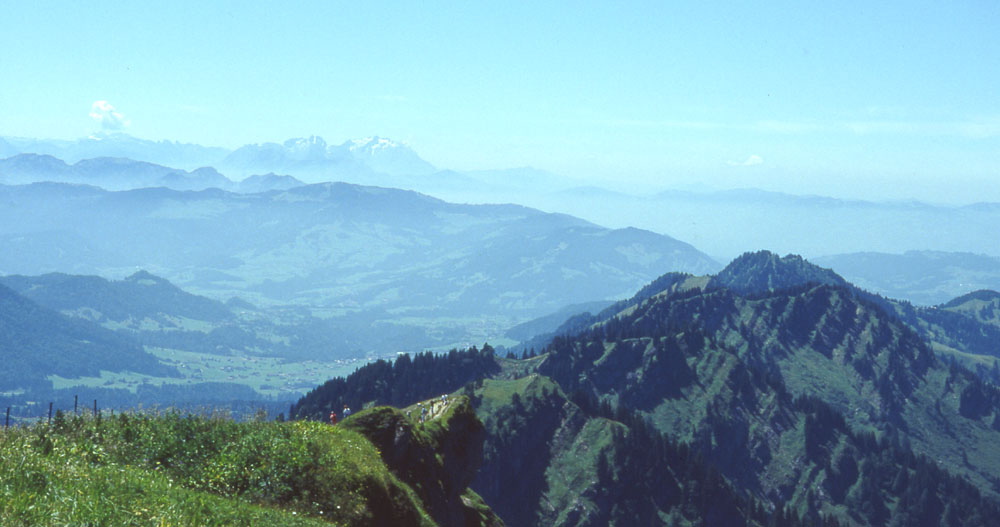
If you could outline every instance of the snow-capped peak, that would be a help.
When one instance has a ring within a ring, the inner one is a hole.
[[[283,144],[288,156],[292,159],[300,161],[319,160],[326,158],[327,154],[327,142],[321,137],[313,135],[306,138],[295,138],[286,140]]]
[[[351,152],[366,152],[372,155],[379,150],[387,150],[399,148],[406,148],[405,144],[398,143],[388,138],[384,138],[377,136],[351,140],[349,142],[349,148]]]
[[[312,135],[307,138],[294,138],[286,140],[283,144],[284,147],[291,149],[309,149],[315,147],[325,148],[327,144],[323,138],[319,136]]]

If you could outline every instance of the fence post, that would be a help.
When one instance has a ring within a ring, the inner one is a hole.
[[[96,419],[97,415],[97,401],[95,398],[94,403],[93,410],[93,414]]]
[[[78,395],[74,395],[74,415],[78,415]]]
[[[10,415],[10,407],[7,407],[6,412],[6,416],[4,429],[6,430],[8,428]]]
[[[51,424],[52,414],[53,402],[50,402],[49,405],[48,420],[48,424]]]

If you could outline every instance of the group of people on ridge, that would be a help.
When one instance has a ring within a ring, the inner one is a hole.
[[[331,425],[336,425],[338,417],[336,412],[331,410],[329,417]],[[347,418],[351,413],[350,408],[345,404],[342,411],[342,419]]]
[[[420,409],[420,414],[419,419],[420,423],[424,423],[426,421],[428,414],[428,408],[424,406],[422,402],[418,402],[417,405]],[[338,416],[335,411],[331,411],[329,417],[331,425],[337,425]],[[349,406],[345,404],[341,414],[341,419],[347,418],[351,413]],[[448,394],[444,394],[439,398],[443,406],[447,406],[448,402]],[[407,417],[409,417],[411,413],[407,412]]]

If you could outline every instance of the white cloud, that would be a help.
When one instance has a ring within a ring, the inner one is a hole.
[[[105,100],[100,100],[93,102],[89,116],[99,123],[102,129],[109,130],[120,130],[128,126],[130,122],[124,115],[117,111],[115,107]]]
[[[755,166],[763,164],[764,162],[763,158],[758,155],[754,154],[749,156],[746,160],[742,162],[730,161],[727,163],[731,166],[745,166],[743,167]]]

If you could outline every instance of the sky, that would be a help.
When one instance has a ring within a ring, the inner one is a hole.
[[[375,134],[406,142],[421,156],[440,168],[477,169],[531,166],[617,189],[756,187],[789,192],[878,199],[917,199],[956,203],[1000,198],[1000,3],[991,1],[919,2],[339,2],[38,2],[5,2],[0,17],[0,136],[72,139],[111,128],[139,137],[230,147],[318,134],[332,144]]]

